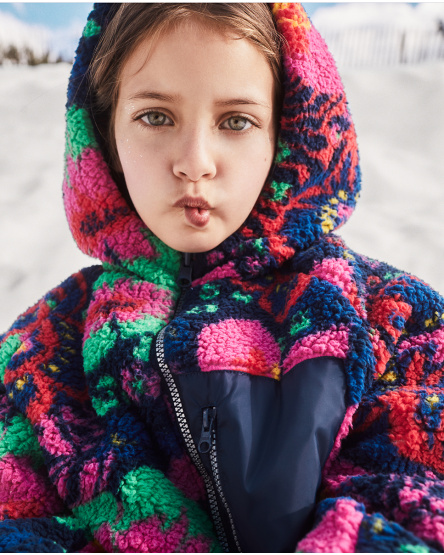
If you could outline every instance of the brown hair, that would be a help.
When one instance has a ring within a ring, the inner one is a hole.
[[[219,31],[232,32],[239,38],[247,38],[265,55],[273,73],[275,84],[275,108],[279,105],[281,94],[281,45],[282,39],[275,27],[271,12],[267,5],[262,3],[125,3],[120,5],[102,36],[94,54],[90,69],[90,83],[92,87],[94,116],[100,132],[107,143],[110,166],[114,167],[118,157],[114,134],[114,115],[118,97],[120,76],[124,64],[140,43],[149,34],[155,40],[163,33],[191,17],[198,17],[205,25],[211,25]]]

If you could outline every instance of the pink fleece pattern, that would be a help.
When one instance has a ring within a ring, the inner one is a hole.
[[[438,541],[442,546],[444,543],[444,516],[436,514],[432,516],[429,514],[425,514],[422,520],[411,527],[410,531],[425,541],[431,541],[433,542]]]
[[[203,285],[208,282],[212,282],[219,279],[229,278],[234,279],[240,279],[238,272],[234,268],[234,262],[231,262],[215,268],[202,277],[193,281],[193,287]]]
[[[435,348],[435,353],[433,357],[433,363],[440,364],[444,362],[444,329],[438,329],[432,332],[424,334],[402,341],[399,347],[401,351],[416,347],[424,347],[429,344]]]
[[[80,476],[80,488],[82,500],[85,502],[91,500],[94,494],[94,490],[97,482],[97,478],[96,478],[100,468],[100,462],[95,458],[85,464],[81,471]]]
[[[110,452],[105,461],[101,463],[95,458],[85,464],[79,476],[79,482],[81,499],[84,503],[89,501],[100,491],[105,491],[109,484],[110,471],[116,459],[115,453]],[[100,470],[102,473],[102,477],[100,481],[100,487],[97,489],[97,476]]]
[[[91,316],[87,321],[85,328],[85,337],[89,337],[89,333],[98,331],[108,320],[111,312],[118,322],[136,322],[148,314],[158,319],[166,319],[173,306],[173,299],[170,291],[163,289],[152,283],[145,281],[130,283],[123,279],[115,282],[112,289],[105,283],[96,291],[89,310]],[[120,304],[116,303],[116,298],[125,299],[125,302]]]
[[[109,552],[120,552],[129,553],[133,552],[142,553],[182,553],[186,552],[207,553],[212,543],[202,536],[188,537],[188,524],[187,516],[183,515],[179,521],[167,527],[157,515],[143,521],[135,522],[126,530],[114,532],[109,523],[103,524],[95,534],[96,540]]]
[[[140,257],[150,258],[155,257],[155,251],[150,241],[147,240],[147,229],[136,213],[129,210],[127,206],[110,175],[108,168],[100,152],[92,148],[86,148],[79,159],[75,161],[68,155],[67,160],[67,168],[69,179],[64,180],[63,189],[65,208],[72,233],[82,252],[113,264],[114,260],[109,254],[110,250],[121,259],[130,261]]]
[[[40,442],[41,446],[45,448],[50,454],[58,456],[61,455],[72,455],[74,451],[72,445],[67,441],[63,439],[55,416],[43,415],[39,423],[43,430],[42,438]]]
[[[335,94],[340,95],[343,91],[343,86],[338,74],[331,71],[331,67],[336,65],[334,60],[327,48],[326,44],[324,40],[316,29],[312,27],[308,33],[310,46],[311,56],[292,64],[293,69],[311,86],[315,88],[321,84],[322,88],[329,94]]]
[[[280,374],[279,364],[280,360],[280,349],[273,337],[257,320],[226,319],[218,323],[213,323],[203,327],[198,339],[199,345],[197,352],[198,360],[201,370],[205,372],[219,370],[233,370],[271,377],[277,379]]]
[[[311,26],[309,18],[299,5],[292,3],[283,3],[274,5],[273,12],[275,16],[278,30],[285,35],[289,46],[284,51],[284,62],[287,73],[294,78],[301,77],[307,85],[316,90],[320,87],[328,94],[342,94],[343,86],[337,73],[331,71],[331,67],[336,67],[334,60],[327,48],[326,44],[315,28]]]
[[[340,427],[335,439],[333,447],[325,464],[323,471],[323,475],[328,474],[334,461],[335,461],[338,456],[342,443],[345,437],[349,434],[352,427],[353,416],[355,413],[359,405],[355,404],[350,406],[346,409],[346,413]],[[361,472],[358,471],[358,473],[363,473],[363,469]]]
[[[297,550],[307,553],[354,553],[357,541],[360,527],[364,514],[360,511],[356,509],[356,502],[345,499],[339,499],[336,503],[334,509],[330,509],[323,517],[321,522],[298,544]]]
[[[284,374],[291,370],[295,365],[305,360],[319,357],[328,356],[345,359],[348,351],[348,340],[349,330],[343,326],[338,327],[334,326],[329,330],[320,332],[306,336],[296,342],[291,348],[283,363],[283,372]]]
[[[80,494],[83,503],[90,501],[98,492],[103,491],[108,487],[109,483],[110,470],[116,459],[114,454],[111,451],[104,462],[100,463],[96,458],[91,459],[91,461],[86,462],[80,473],[79,478]],[[97,475],[103,468],[102,477],[100,481],[99,488],[97,488]]]
[[[186,497],[195,501],[205,500],[206,496],[206,492],[204,482],[202,477],[187,455],[180,458],[172,459],[168,472],[168,477],[175,486],[183,492]]]
[[[339,216],[344,223],[350,218],[354,210],[353,208],[342,203],[339,203],[337,207],[337,211]],[[344,224],[342,223],[335,229],[339,229]]]
[[[365,317],[365,313],[360,300],[358,297],[358,292],[353,273],[353,269],[347,260],[339,258],[326,258],[321,261],[315,263],[313,269],[309,274],[325,280],[341,289],[345,297],[349,299],[357,312],[361,317]]]
[[[412,479],[405,477],[405,486],[398,492],[399,506],[394,511],[395,518],[402,521],[414,513],[417,517],[408,529],[424,541],[433,541],[437,539],[441,544],[444,544],[444,499],[434,497],[430,497],[430,492],[435,485],[434,481],[427,481],[421,485],[414,483]],[[428,506],[433,516],[428,512],[423,509]]]
[[[10,519],[48,516],[63,510],[63,504],[56,490],[42,474],[36,472],[33,468],[30,457],[18,457],[7,453],[0,461],[0,515],[7,515]]]

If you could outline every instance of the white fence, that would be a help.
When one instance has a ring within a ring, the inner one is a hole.
[[[336,61],[340,67],[350,67],[357,68],[412,63],[444,59],[444,22],[441,22],[435,32],[422,29],[411,29],[405,30],[399,29],[363,27],[345,29],[341,31],[320,29],[321,34],[326,41]]]

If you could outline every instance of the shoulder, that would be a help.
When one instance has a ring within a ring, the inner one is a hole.
[[[292,259],[293,279],[295,286],[300,279],[300,275],[304,274],[314,279],[328,282],[342,290],[346,297],[352,288],[369,309],[376,298],[391,296],[408,303],[415,309],[425,311],[433,310],[443,305],[443,297],[426,283],[417,277],[382,261],[372,259],[349,248],[342,238],[334,234],[330,234],[319,239],[308,249],[300,253]]]
[[[6,366],[17,351],[25,348],[25,341],[37,332],[41,335],[50,323],[53,328],[59,322],[63,322],[71,328],[75,329],[81,334],[84,321],[84,312],[90,301],[94,283],[103,272],[102,266],[97,265],[85,268],[70,276],[60,284],[49,291],[37,302],[18,317],[7,331],[0,335],[0,377],[2,381]]]
[[[371,375],[377,378],[387,375],[391,379],[394,366],[406,372],[409,365],[416,364],[418,376],[424,374],[422,361],[421,368],[410,357],[422,357],[426,366],[434,369],[436,380],[438,375],[442,376],[442,350],[444,346],[444,299],[440,294],[418,278],[383,262],[366,257],[349,249],[341,238],[331,235],[321,239],[310,248],[294,257],[286,286],[284,316],[291,339],[291,354],[296,348],[307,356],[324,354],[360,361],[365,366],[358,372],[368,377],[364,380],[368,383]]]

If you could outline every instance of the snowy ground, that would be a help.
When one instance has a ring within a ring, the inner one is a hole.
[[[369,256],[383,260],[419,276],[444,293],[444,245],[442,224],[444,212],[444,178],[442,170],[444,143],[444,111],[441,106],[444,93],[444,62],[424,65],[342,72],[351,110],[358,132],[363,175],[363,191],[360,203],[352,219],[343,229],[342,234],[353,248]],[[61,64],[34,67],[0,67],[0,242],[0,331],[5,330],[16,316],[71,273],[95,261],[80,253],[71,237],[64,215],[61,193],[64,133],[64,105],[69,66]]]

